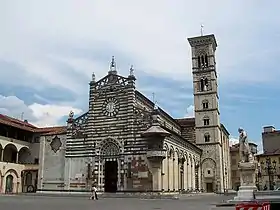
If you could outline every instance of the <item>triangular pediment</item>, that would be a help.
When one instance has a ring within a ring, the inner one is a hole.
[[[127,86],[129,81],[130,81],[130,78],[128,78],[115,74],[109,74],[107,75],[95,83],[95,86],[98,91],[98,89],[109,88],[113,86],[123,86],[123,87]]]

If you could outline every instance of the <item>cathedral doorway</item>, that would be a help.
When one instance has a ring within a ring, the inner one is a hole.
[[[209,193],[214,191],[213,187],[213,183],[206,183],[206,192],[210,192]]]
[[[106,161],[105,164],[105,184],[104,182],[105,186],[105,192],[115,192],[117,191],[118,177],[118,165],[117,161]]]

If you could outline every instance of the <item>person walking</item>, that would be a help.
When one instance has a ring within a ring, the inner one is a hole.
[[[92,186],[92,194],[91,199],[94,200],[98,200],[97,193],[97,189],[94,183]]]

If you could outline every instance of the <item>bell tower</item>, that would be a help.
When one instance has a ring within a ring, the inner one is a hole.
[[[218,90],[215,54],[217,43],[214,35],[206,35],[203,36],[188,38],[189,43],[191,47],[192,61],[193,87],[195,114],[196,138],[196,143],[203,151],[201,163],[202,171],[202,185],[203,189],[209,192],[214,191],[223,191],[224,189],[223,182],[224,184],[222,168],[222,152],[221,131]]]

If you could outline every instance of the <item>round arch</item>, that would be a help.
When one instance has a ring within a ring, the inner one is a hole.
[[[107,138],[109,139],[104,139],[100,144],[100,148],[99,146],[100,151],[100,155],[105,156],[116,156],[120,155],[121,151],[121,145],[115,140],[111,138]]]
[[[206,99],[202,100],[202,103],[208,103],[210,102]]]
[[[163,148],[167,150],[168,152],[169,148],[169,147],[167,143],[164,143],[164,144]]]
[[[23,147],[19,150],[18,155],[18,163],[23,164],[29,163],[30,162],[29,159],[31,155],[31,150],[30,152],[29,148],[25,147]]]
[[[16,170],[12,169],[10,169],[6,171],[5,176],[10,175],[15,175],[15,178],[19,178],[19,176]]]
[[[174,150],[173,146],[171,146],[169,150],[169,154],[167,155],[171,158],[174,158],[175,153]]]
[[[7,144],[4,148],[3,153],[3,161],[6,162],[16,163],[17,159],[17,155],[18,151],[15,145],[11,144]]]
[[[8,169],[3,177],[3,188],[5,189],[5,193],[17,193],[18,187],[19,176],[16,170],[12,169]]]
[[[184,155],[185,160],[187,163],[188,165],[189,163],[189,157],[187,152],[185,152]]]
[[[200,163],[203,164],[207,163],[211,164],[216,167],[216,162],[211,158],[206,158]]]

